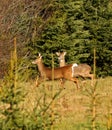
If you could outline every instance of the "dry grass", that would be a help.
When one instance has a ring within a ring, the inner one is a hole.
[[[85,94],[89,93],[87,92],[92,89],[92,85],[91,87],[90,82],[91,84],[90,80],[86,80],[86,81],[84,84],[83,82],[80,90],[77,90],[76,86],[73,82],[67,81],[66,82],[63,88],[61,86],[59,81],[54,81],[53,83],[50,81],[44,82],[38,87],[37,88],[34,81],[30,81],[26,83],[22,83],[19,85],[23,86],[23,91],[27,92],[27,95],[23,104],[23,106],[26,112],[31,113],[32,109],[36,107],[38,99],[42,96],[46,95],[46,103],[50,103],[52,96],[52,90],[51,88],[53,84],[53,88],[54,94],[60,91],[62,92],[57,96],[57,97],[55,100],[53,110],[58,113],[59,117],[54,129],[55,130],[87,130],[86,125],[89,119],[89,115],[90,111],[89,112],[91,102],[91,98]],[[105,78],[97,79],[98,84],[97,85],[96,93],[97,93],[99,98],[96,99],[98,103],[97,104],[96,108],[97,112],[96,112],[98,115],[96,119],[96,122],[102,124],[100,125],[104,126],[102,130],[106,130],[108,126],[109,127],[112,126],[112,115],[111,117],[112,111],[112,77],[109,77]],[[39,101],[41,101],[41,103],[43,103],[43,99]],[[37,108],[39,109],[40,105],[38,105]]]
[[[78,129],[79,129],[79,125],[78,124],[84,124],[88,119],[88,115],[89,111],[88,110],[90,106],[91,102],[91,99],[87,96],[85,95],[86,91],[91,89],[90,82],[90,80],[87,80],[85,84],[84,83],[80,90],[77,90],[76,85],[69,81],[66,81],[65,85],[60,95],[56,98],[55,103],[54,110],[57,111],[60,116],[60,122],[57,122],[57,125],[56,130],[75,130],[75,127],[78,125]],[[98,116],[97,119],[98,122],[104,125],[107,125],[108,119],[108,115],[112,113],[112,107],[111,109],[112,103],[112,77],[108,77],[106,78],[102,78],[97,80],[98,82],[96,92],[99,96],[100,98],[96,99],[98,100],[97,111]],[[32,80],[29,84],[28,82],[26,86],[25,84],[25,90],[29,92],[28,93],[26,100],[24,104],[29,112],[30,112],[35,105],[35,103],[40,96],[43,92],[46,93],[46,101],[49,102],[50,100],[52,91],[51,90],[52,83],[48,81],[48,82],[43,83],[38,87],[36,87],[34,82]],[[55,93],[62,89],[60,85],[59,81],[54,81],[54,91]],[[81,128],[80,128],[81,130],[83,129]]]

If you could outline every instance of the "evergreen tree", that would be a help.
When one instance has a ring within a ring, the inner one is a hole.
[[[66,9],[68,10],[67,13],[67,17],[66,21],[67,25],[67,33],[69,37],[68,36],[68,40],[67,42],[69,41],[67,48],[69,46],[68,54],[69,58],[69,63],[70,61],[72,62],[76,62],[80,63],[81,62],[85,62],[85,59],[87,59],[89,55],[88,49],[85,48],[87,48],[86,44],[86,39],[87,39],[89,34],[87,29],[86,31],[84,28],[83,11],[83,0],[75,0],[77,1],[72,1],[68,4],[65,6],[69,7]]]
[[[6,78],[4,82],[3,81],[2,91],[0,95],[0,104],[3,104],[4,108],[5,109],[0,110],[0,114],[2,115],[0,121],[0,129],[3,130],[11,130],[9,129],[16,130],[21,129],[24,125],[24,119],[23,114],[20,107],[20,102],[21,104],[23,100],[24,102],[25,92],[24,94],[23,89],[19,83],[20,80],[17,72],[18,67],[17,64],[17,55],[16,44],[16,40],[15,43],[15,47],[13,52],[12,50],[11,57],[11,64],[10,68],[9,73]]]
[[[111,66],[112,60],[112,36],[111,38],[112,30],[112,13],[111,4],[109,0],[102,0],[104,1],[96,0],[84,0],[84,11],[85,29],[88,30],[89,30],[89,37],[87,42],[89,43],[88,49],[89,47],[90,52],[90,57],[88,58],[88,62],[93,63],[93,49],[96,48],[96,53],[97,59],[96,57],[97,71],[98,75],[112,75],[112,64]]]

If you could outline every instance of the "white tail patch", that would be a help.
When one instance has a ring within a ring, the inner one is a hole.
[[[74,75],[74,67],[77,67],[79,65],[76,63],[75,62],[72,66],[72,78]]]

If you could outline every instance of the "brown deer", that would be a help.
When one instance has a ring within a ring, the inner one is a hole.
[[[36,60],[31,63],[36,64],[37,64],[39,72],[40,72],[40,76],[39,80],[41,81],[42,80],[52,80],[52,77],[54,77],[54,79],[66,79],[74,82],[75,83],[76,83],[77,88],[79,88],[78,79],[74,77],[71,76],[73,76],[73,72],[71,71],[74,69],[72,69],[74,65],[75,64],[70,64],[66,66],[62,67],[54,68],[54,70],[53,72],[52,69],[45,66],[42,61],[42,57],[39,53],[39,55]],[[51,75],[53,74],[54,76]],[[54,72],[54,74],[52,73]]]
[[[58,57],[60,67],[66,66],[65,65],[65,58],[66,52],[56,52],[56,54]]]
[[[92,73],[91,75],[91,67],[89,65],[85,64],[81,64],[77,65],[79,64],[74,64],[74,66],[72,66],[72,73],[73,71],[72,75],[73,73],[72,77],[79,77],[79,76],[84,78],[88,78],[86,77],[91,78],[92,82],[90,83],[93,84],[93,77],[94,77]],[[65,66],[65,55],[66,53],[65,52],[61,53],[60,52],[58,53],[59,52],[56,53],[58,57],[59,63],[61,66]]]

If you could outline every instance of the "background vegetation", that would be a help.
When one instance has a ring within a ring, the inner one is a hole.
[[[81,63],[85,62],[92,66],[93,66],[93,49],[96,48],[96,56],[97,76],[105,76],[112,75],[112,16],[112,2],[109,0],[77,0],[45,0],[38,1],[36,0],[30,1],[32,0],[1,0],[0,5],[0,28],[1,26],[0,35],[0,56],[1,62],[0,60],[1,68],[1,77],[3,77],[4,73],[7,73],[7,69],[9,62],[10,56],[9,54],[12,47],[12,41],[15,36],[17,37],[18,57],[20,58],[26,56],[27,60],[23,65],[29,64],[29,60],[35,58],[39,51],[42,53],[45,64],[50,67],[51,65],[51,53],[54,53],[58,51],[67,51],[66,62],[70,63],[74,62]],[[55,55],[55,66],[59,66],[58,65],[57,59]]]

